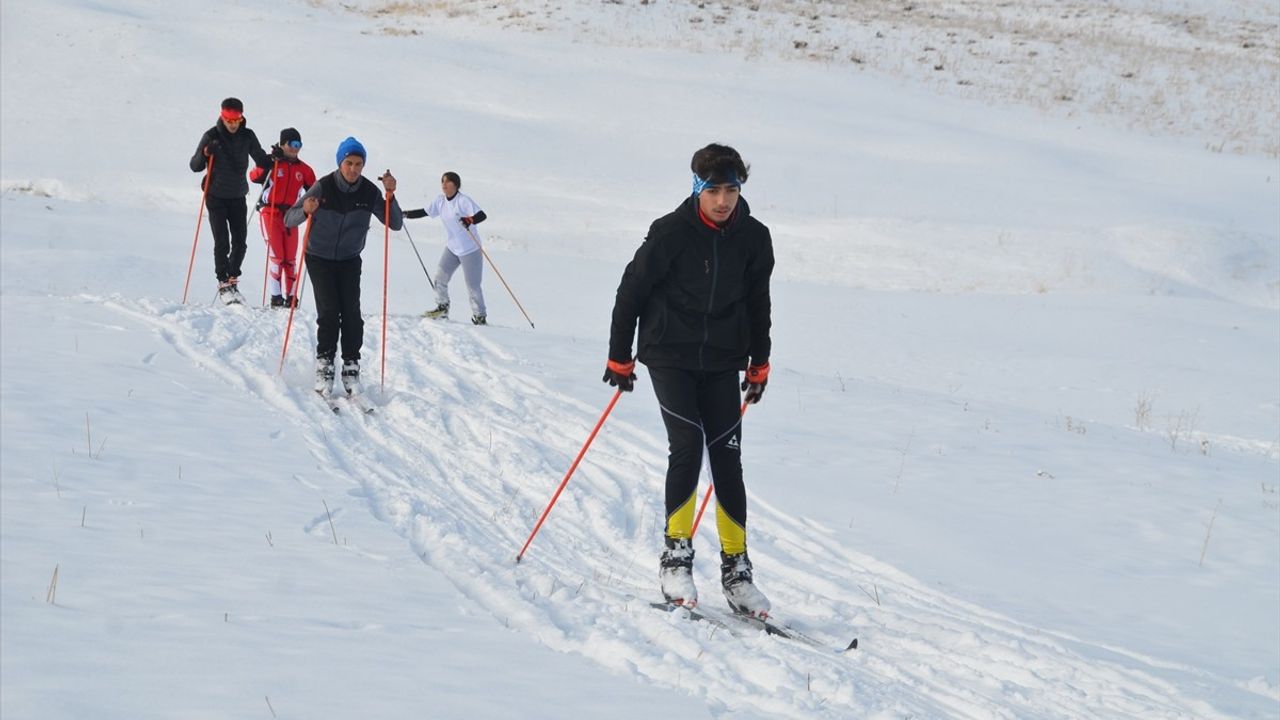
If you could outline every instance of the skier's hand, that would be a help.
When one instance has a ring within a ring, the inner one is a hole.
[[[770,369],[769,362],[761,364],[753,364],[748,367],[740,388],[745,391],[744,401],[752,405],[759,402],[765,390]]]
[[[383,184],[387,193],[394,193],[396,189],[396,180],[388,169],[379,179]]]
[[[423,208],[402,211],[405,218],[412,219],[422,218],[427,216],[427,211]]]
[[[460,221],[464,228],[469,228],[475,221],[473,216],[465,216],[460,218]]]
[[[305,197],[303,201],[302,208],[305,214],[309,217],[318,209],[320,203],[318,198],[311,196],[309,197]]]
[[[607,363],[605,372],[602,381],[616,387],[622,392],[631,392],[634,388],[634,383],[637,377],[634,372],[635,360],[629,360],[624,363],[609,359]]]
[[[203,153],[206,157],[212,157],[218,154],[220,150],[220,142],[217,140],[212,140],[204,146]]]
[[[283,150],[279,144],[272,144],[271,149],[270,158],[276,162],[284,160],[286,157]]]

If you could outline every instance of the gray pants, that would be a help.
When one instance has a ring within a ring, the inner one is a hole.
[[[435,278],[437,304],[449,305],[448,282],[460,265],[463,269],[464,276],[468,289],[470,303],[473,315],[487,315],[481,285],[483,262],[482,252],[478,251],[459,257],[446,248],[442,254]]]

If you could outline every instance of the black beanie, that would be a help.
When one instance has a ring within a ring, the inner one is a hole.
[[[284,145],[292,141],[302,142],[301,136],[298,130],[292,127],[283,129],[280,133],[279,144]]]
[[[234,110],[232,111],[243,113],[243,103],[238,98],[232,97],[228,97],[221,102],[221,109],[226,110]]]

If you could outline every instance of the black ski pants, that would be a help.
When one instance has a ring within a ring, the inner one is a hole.
[[[308,254],[305,259],[306,267],[312,286],[317,315],[317,357],[334,358],[341,337],[341,356],[343,360],[359,360],[363,341],[363,321],[360,308],[360,285],[362,262],[359,256],[344,260],[329,260]]]
[[[737,370],[705,372],[671,368],[649,367],[648,371],[660,406],[669,441],[669,463],[666,477],[665,504],[667,517],[666,534],[670,537],[689,537],[697,499],[697,485],[701,468],[703,447],[707,449],[718,506],[717,521],[722,547],[727,551],[741,551],[738,546],[744,546],[747,514],[740,450],[741,424],[739,374]]]
[[[209,221],[213,235],[215,272],[220,283],[225,282],[230,278],[240,276],[242,263],[246,253],[247,217],[247,205],[244,197],[232,198],[220,198],[209,196],[206,201]]]

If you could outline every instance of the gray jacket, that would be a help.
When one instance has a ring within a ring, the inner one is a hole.
[[[313,215],[306,250],[306,254],[330,260],[345,260],[358,256],[364,248],[373,216],[392,230],[402,229],[403,216],[397,200],[392,196],[390,207],[390,218],[385,217],[386,204],[382,193],[375,184],[362,176],[353,184],[348,184],[336,170],[318,181],[286,212],[284,222],[287,227],[296,227],[308,222],[302,206],[307,197],[319,198],[320,205]]]

